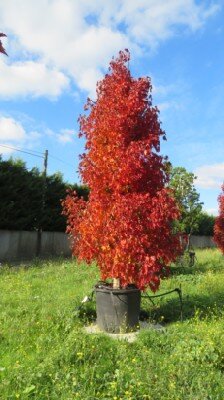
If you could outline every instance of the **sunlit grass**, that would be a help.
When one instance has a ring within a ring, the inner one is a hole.
[[[131,343],[116,341],[104,335],[87,335],[83,330],[83,319],[76,316],[75,310],[84,296],[90,294],[98,276],[97,268],[84,265],[77,267],[75,261],[65,260],[42,262],[36,261],[30,268],[2,268],[0,276],[0,399],[58,399],[82,399],[86,400],[107,399],[195,400],[223,400],[224,383],[224,258],[217,250],[197,250],[197,264],[193,267],[172,267],[171,277],[163,281],[159,294],[181,285],[183,293],[183,306],[184,322],[180,322],[179,300],[176,293],[155,300],[155,307],[145,299],[141,305],[150,315],[151,320],[164,323],[166,329],[163,333],[155,331],[140,332],[136,342]],[[87,307],[94,309],[94,304]]]

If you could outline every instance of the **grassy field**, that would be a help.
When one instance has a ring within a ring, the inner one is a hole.
[[[136,342],[117,341],[105,335],[87,335],[83,330],[83,326],[94,312],[94,305],[88,305],[86,312],[77,318],[75,310],[84,296],[90,293],[98,277],[97,268],[87,266],[77,267],[74,262],[66,260],[33,263],[30,268],[1,268],[0,275],[0,399],[15,399],[62,400],[79,399],[85,400],[104,399],[119,400],[123,399],[144,400],[224,400],[224,257],[216,250],[197,251],[197,264],[194,268],[173,266],[171,277],[162,282],[160,293],[182,285],[184,319],[182,324],[179,319],[179,303],[177,293],[155,300],[155,307],[145,299],[142,306],[150,315],[151,320],[164,323],[165,332],[151,331],[141,331]]]

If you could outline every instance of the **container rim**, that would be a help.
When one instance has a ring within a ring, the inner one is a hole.
[[[131,287],[116,289],[115,290],[112,286],[106,285],[108,286],[100,285],[99,284],[95,286],[95,291],[98,292],[111,293],[119,295],[119,294],[123,294],[141,292],[140,289]]]

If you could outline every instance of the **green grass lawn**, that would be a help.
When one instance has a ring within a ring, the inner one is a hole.
[[[216,250],[197,251],[198,262],[194,268],[172,266],[170,278],[162,282],[160,293],[182,285],[184,319],[182,324],[179,319],[179,301],[176,293],[156,300],[154,306],[145,299],[142,306],[150,315],[151,320],[164,323],[166,328],[164,332],[152,331],[141,331],[135,343],[114,340],[104,334],[90,335],[84,333],[83,326],[95,307],[90,304],[80,318],[74,311],[84,296],[90,293],[98,275],[96,267],[76,266],[74,261],[67,260],[36,262],[29,268],[2,268],[0,274],[0,399],[46,399],[57,400],[84,399],[82,400],[109,399],[194,400],[224,400],[224,257]]]

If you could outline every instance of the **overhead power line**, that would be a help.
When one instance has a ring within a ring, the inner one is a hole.
[[[44,158],[44,154],[39,152],[38,153],[43,155],[40,155],[36,154],[33,152],[26,151],[18,148],[9,146],[7,145],[0,144],[0,147],[8,148],[14,150],[24,153],[35,156],[40,158]]]
[[[2,147],[10,149],[24,153],[35,156],[41,158],[45,158],[45,153],[43,152],[35,151],[37,150],[28,151],[29,149],[24,150],[24,149],[19,148],[6,145],[0,144],[0,147]],[[74,165],[71,164],[59,158],[48,153],[48,156],[69,166],[74,168]],[[38,154],[35,154],[36,153]]]
[[[71,164],[55,156],[52,156],[50,153],[49,156],[50,157],[65,164],[74,168],[74,165]]]

